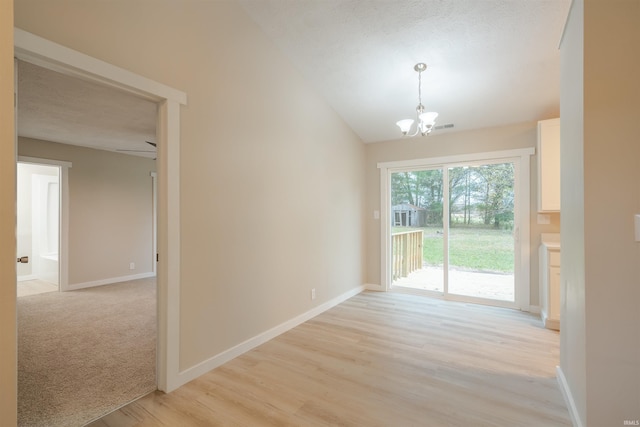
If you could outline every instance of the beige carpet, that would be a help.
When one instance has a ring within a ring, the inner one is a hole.
[[[134,281],[63,293],[55,292],[18,298],[18,414],[19,426],[81,426],[155,389],[156,311],[156,293],[155,278]]]

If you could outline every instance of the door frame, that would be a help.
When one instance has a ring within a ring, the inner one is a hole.
[[[179,357],[180,273],[180,106],[187,103],[186,93],[160,83],[14,27],[14,56],[18,59],[68,75],[126,91],[157,103],[159,107],[157,124],[158,144],[157,160],[158,182],[158,250],[161,255],[157,277],[158,336],[157,343],[157,381],[159,390],[170,392],[181,385]]]
[[[391,243],[390,234],[391,220],[389,216],[391,177],[391,173],[409,169],[447,167],[452,165],[486,161],[491,162],[502,160],[516,162],[515,185],[514,189],[519,202],[517,210],[513,215],[520,219],[514,225],[514,237],[516,244],[516,262],[519,266],[514,274],[515,286],[515,303],[509,305],[524,311],[530,311],[530,203],[530,158],[535,152],[534,147],[526,148],[428,158],[404,160],[378,163],[377,167],[380,169],[380,223],[381,249],[380,254],[381,288],[385,291],[391,291]]]

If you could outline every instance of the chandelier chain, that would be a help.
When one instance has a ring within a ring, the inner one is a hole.
[[[419,102],[419,106],[423,105],[422,104],[421,99],[421,71],[418,72],[419,76],[418,81],[418,86]]]

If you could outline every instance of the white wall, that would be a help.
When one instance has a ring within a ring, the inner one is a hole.
[[[59,0],[17,0],[15,26],[188,93],[188,105],[181,110],[181,226],[180,369],[188,369],[240,343],[363,284],[364,273],[364,236],[362,222],[364,202],[364,145],[317,93],[311,88],[234,1],[133,2],[126,0],[103,2],[82,2]],[[310,300],[310,288],[316,288],[317,300]]]
[[[68,171],[69,179],[69,284],[71,288],[109,281],[114,281],[133,276],[153,273],[153,200],[151,171],[155,171],[155,161],[146,158],[20,137],[18,147],[19,156],[23,156],[66,161],[73,164]],[[130,262],[135,263],[135,270],[130,270]]]
[[[563,243],[562,284],[566,293],[562,311],[564,330],[561,337],[561,366],[576,404],[576,411],[584,426],[624,425],[624,421],[637,422],[640,418],[640,322],[638,315],[640,296],[640,244],[634,241],[633,216],[640,212],[640,145],[637,140],[640,129],[640,86],[637,76],[640,60],[636,47],[640,45],[640,2],[621,0],[606,2],[594,0],[575,1],[562,47],[563,71],[562,113],[563,117],[562,140],[562,239]]]
[[[380,261],[380,220],[373,219],[373,210],[380,210],[380,173],[376,163],[383,162],[444,156],[532,147],[536,147],[537,123],[523,123],[515,125],[461,132],[434,134],[428,137],[422,137],[370,144],[366,145],[367,212],[365,219],[367,230],[367,283],[377,285],[381,284]],[[530,303],[535,306],[539,305],[538,266],[538,250],[541,233],[559,233],[559,214],[551,214],[551,225],[538,225],[536,212],[537,200],[537,175],[536,166],[537,156],[531,156],[531,186],[530,201],[532,210],[529,218],[530,226],[531,257],[530,272]],[[541,119],[547,119],[553,117],[541,117]]]
[[[562,257],[561,280],[561,339],[560,366],[568,385],[575,410],[574,416],[586,425],[586,346],[585,318],[586,314],[585,295],[584,212],[584,156],[583,141],[584,137],[583,86],[583,1],[574,1],[566,26],[561,48],[561,192],[562,215],[561,222]]]

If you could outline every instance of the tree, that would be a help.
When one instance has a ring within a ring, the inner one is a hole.
[[[488,225],[493,224],[494,228],[499,228],[501,224],[513,219],[514,198],[513,179],[514,172],[512,163],[504,163],[502,164],[493,164],[480,166],[477,171],[483,178],[485,182],[481,205],[483,213],[483,224]]]

